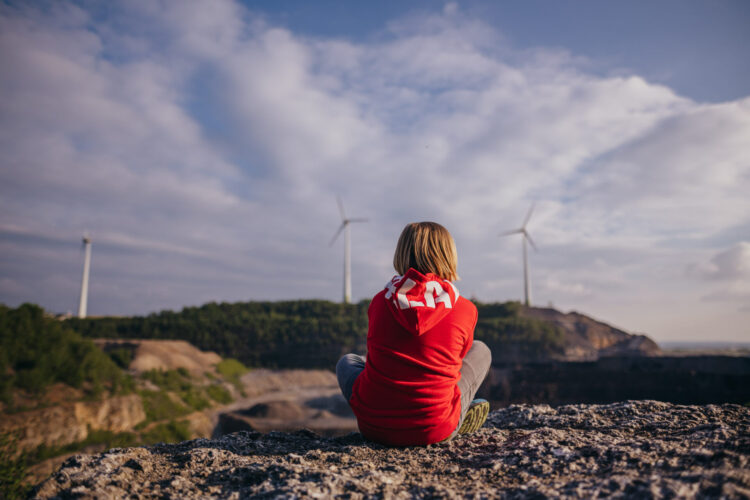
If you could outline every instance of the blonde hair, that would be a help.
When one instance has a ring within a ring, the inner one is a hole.
[[[404,275],[409,268],[413,268],[423,274],[432,273],[445,280],[454,281],[459,279],[457,272],[457,255],[455,243],[451,235],[446,228],[439,224],[432,222],[408,223],[400,235],[395,252],[393,261],[394,267],[399,274]]]

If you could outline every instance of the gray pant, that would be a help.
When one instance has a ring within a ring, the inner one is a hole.
[[[491,351],[483,342],[475,340],[466,356],[463,360],[458,385],[461,392],[461,416],[458,426],[462,423],[466,413],[479,388],[489,371],[491,363]],[[354,354],[345,354],[336,365],[336,374],[341,391],[347,401],[351,398],[353,383],[365,367],[365,357]]]

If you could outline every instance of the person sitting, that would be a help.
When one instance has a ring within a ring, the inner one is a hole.
[[[472,338],[479,313],[474,304],[460,294],[453,282],[458,279],[455,241],[445,227],[433,222],[409,223],[400,234],[393,260],[397,273],[372,300],[368,310],[367,355],[347,354],[337,362],[336,372],[340,388],[356,416],[360,431],[366,439],[392,446],[426,445],[450,439],[457,435],[473,432],[483,425],[489,412],[489,402],[474,398],[491,365],[491,352],[485,344]]]

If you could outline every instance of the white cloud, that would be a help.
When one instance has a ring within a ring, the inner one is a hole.
[[[750,242],[742,241],[725,250],[718,252],[708,261],[697,263],[690,263],[687,267],[687,275],[710,282],[711,291],[701,298],[705,301],[738,304],[740,312],[747,312],[750,304]]]
[[[532,199],[541,201],[529,227],[541,251],[530,256],[535,298],[617,319],[619,326],[666,336],[682,334],[668,327],[669,307],[696,302],[716,289],[683,273],[690,262],[709,261],[704,241],[732,227],[746,227],[750,217],[745,193],[750,191],[750,99],[715,105],[696,104],[638,76],[595,77],[575,55],[545,48],[514,51],[493,28],[449,6],[440,14],[395,20],[370,42],[304,37],[272,25],[235,2],[157,4],[145,1],[119,5],[102,19],[68,4],[57,4],[52,13],[35,8],[0,7],[0,64],[13,70],[0,73],[0,225],[36,234],[77,235],[85,228],[111,241],[97,252],[101,279],[92,312],[134,313],[216,299],[339,297],[341,248],[325,246],[339,223],[334,196],[342,194],[349,214],[369,217],[372,222],[353,228],[355,297],[369,297],[390,277],[391,251],[405,222],[429,219],[441,221],[453,232],[459,245],[462,288],[486,301],[520,297],[520,251],[516,242],[495,235],[520,223]],[[79,268],[75,255],[53,258],[49,250],[60,238],[41,241],[4,229],[1,234],[13,256],[1,268],[0,301],[38,300],[53,310],[68,302],[56,298],[76,293]],[[731,336],[743,334],[742,317],[728,315],[719,301],[713,309],[695,309],[702,319],[723,316]],[[20,285],[34,262],[44,262],[54,281]],[[702,276],[727,272],[732,255],[695,271]]]
[[[698,264],[693,264],[688,267],[688,273],[707,280],[730,281],[738,281],[750,278],[750,242],[742,241],[733,246],[714,255],[709,262]]]
[[[547,276],[546,281],[541,285],[551,294],[563,294],[567,296],[580,297],[590,296],[592,292],[587,286],[582,283],[570,282],[562,281],[556,277],[552,276]]]

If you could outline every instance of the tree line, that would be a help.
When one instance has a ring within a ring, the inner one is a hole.
[[[170,339],[188,341],[202,350],[215,351],[223,357],[237,359],[249,367],[332,369],[342,354],[349,352],[365,353],[366,345],[368,300],[351,305],[319,300],[298,300],[273,302],[211,303],[198,307],[187,307],[178,312],[164,311],[144,316],[56,320],[37,305],[25,304],[13,309],[0,304],[0,397],[6,401],[13,386],[36,394],[52,383],[59,382],[95,393],[105,388],[116,392],[129,382],[122,370],[129,361],[106,355],[91,342],[92,338]],[[565,337],[561,329],[550,323],[524,316],[519,302],[489,303],[474,302],[480,311],[474,338],[485,341],[491,347],[495,361],[520,361],[543,358],[562,352]]]
[[[200,349],[214,351],[224,357],[236,358],[247,366],[275,368],[313,368],[332,369],[341,355],[350,352],[365,353],[366,345],[368,300],[354,304],[343,304],[320,300],[297,300],[273,302],[210,303],[198,307],[187,307],[178,312],[164,311],[146,316],[121,318],[109,317],[66,320],[67,326],[89,338],[177,339],[188,341]],[[548,322],[523,316],[523,308],[519,302],[491,303],[475,302],[480,314],[474,337],[487,342],[497,360],[516,361],[542,358],[561,353],[564,346],[564,334],[560,328]]]

